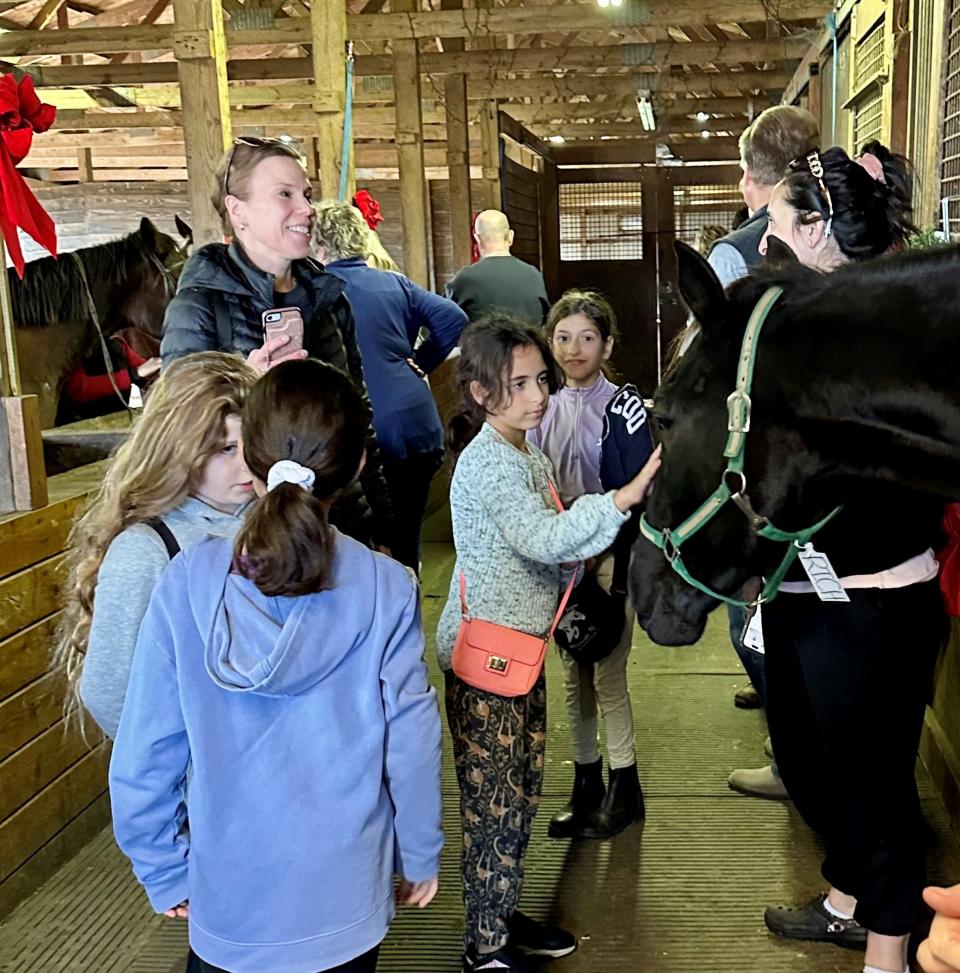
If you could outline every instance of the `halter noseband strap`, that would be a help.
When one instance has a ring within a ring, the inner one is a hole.
[[[750,395],[759,335],[769,313],[783,292],[781,287],[771,287],[763,295],[751,313],[743,338],[738,365],[736,387],[727,399],[728,419],[728,436],[723,455],[728,461],[719,486],[695,511],[675,528],[656,529],[649,524],[645,513],[640,519],[640,529],[643,536],[664,552],[664,556],[681,578],[695,588],[722,602],[747,608],[773,599],[783,579],[799,552],[823,526],[839,512],[839,506],[812,526],[796,531],[785,531],[776,527],[754,510],[746,493],[746,478],[743,471],[746,437],[750,429],[752,403]],[[755,601],[749,602],[721,594],[690,575],[681,558],[682,545],[713,519],[728,501],[732,501],[748,520],[751,529],[757,536],[773,541],[787,543],[788,547],[777,569],[766,579],[762,592]]]

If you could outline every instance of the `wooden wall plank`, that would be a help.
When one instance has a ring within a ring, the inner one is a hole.
[[[110,822],[109,796],[105,791],[63,827],[60,831],[14,871],[8,878],[0,883],[0,918],[6,915],[24,899],[37,889],[82,847]]]
[[[0,643],[0,701],[4,700],[44,675],[50,667],[51,652],[56,632],[62,613],[58,612],[22,630],[22,631]]]
[[[110,746],[102,743],[73,765],[26,804],[0,824],[0,882],[6,879],[104,792],[110,753]]]
[[[0,705],[0,759],[4,759],[25,745],[63,717],[66,678],[61,672],[52,672],[29,684]]]
[[[34,565],[0,581],[0,638],[5,638],[25,627],[55,612],[62,604],[63,589],[66,582],[67,564],[65,556],[61,554]]]
[[[0,776],[5,784],[0,790],[0,821],[9,817],[78,761],[92,748],[103,741],[102,735],[95,729],[90,730],[85,737],[78,720],[74,719],[68,724],[60,720],[26,745],[0,763]]]

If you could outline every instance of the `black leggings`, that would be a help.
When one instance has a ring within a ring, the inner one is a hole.
[[[317,973],[375,973],[379,949],[379,945],[368,952],[344,964],[332,968],[327,967]],[[228,973],[230,972],[211,965],[201,959],[191,950],[186,973]]]

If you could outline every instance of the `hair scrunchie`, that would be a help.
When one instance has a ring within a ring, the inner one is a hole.
[[[312,491],[315,480],[315,473],[310,469],[292,460],[283,459],[276,462],[270,467],[267,476],[267,491],[271,491],[282,483],[292,483],[309,492]]]

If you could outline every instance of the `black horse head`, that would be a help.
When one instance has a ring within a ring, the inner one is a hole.
[[[104,327],[106,334],[121,331],[134,332],[159,345],[166,306],[175,294],[176,286],[192,240],[192,230],[177,216],[176,221],[177,230],[185,239],[180,245],[173,238],[162,232],[146,217],[142,218],[138,231],[127,238],[132,258],[128,258],[129,272],[120,293],[114,297]]]
[[[960,252],[955,248],[848,265],[828,276],[785,262],[734,284],[726,294],[707,263],[691,248],[678,244],[680,290],[700,329],[669,369],[657,394],[651,422],[664,447],[663,464],[647,506],[647,520],[656,528],[676,528],[719,486],[727,464],[723,454],[728,434],[727,396],[734,390],[742,338],[751,311],[770,285],[784,288],[760,335],[745,456],[745,488],[754,509],[784,530],[799,530],[814,523],[839,504],[855,500],[857,486],[865,480],[885,480],[949,498],[960,495],[960,389],[954,366],[960,346]],[[744,512],[729,502],[710,523],[683,545],[682,560],[691,575],[718,593],[734,597],[747,577],[771,573],[783,555],[783,545],[758,538]],[[715,600],[682,581],[657,547],[640,538],[631,570],[631,589],[641,626],[659,644],[689,644],[699,639]]]

